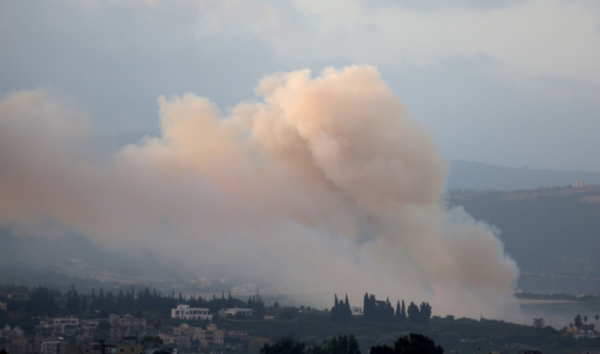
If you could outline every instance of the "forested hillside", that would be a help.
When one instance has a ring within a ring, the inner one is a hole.
[[[537,169],[524,166],[519,168],[515,167],[492,165],[484,163],[478,162],[459,160],[448,160],[448,173],[446,185],[448,190],[467,189],[478,191],[495,190],[503,190],[510,191],[537,188],[547,186],[567,186],[578,180],[582,180],[592,184],[600,184],[600,172],[578,171],[558,171],[546,169]]]
[[[600,293],[600,258],[598,254],[600,247],[600,186],[592,186],[584,188],[563,187],[559,188],[543,188],[511,192],[487,192],[475,193],[455,192],[450,195],[449,202],[452,206],[462,206],[477,219],[484,220],[500,229],[500,237],[505,244],[506,251],[516,260],[522,271],[518,286],[523,290],[533,292],[563,292],[576,294],[580,292],[596,294]]]

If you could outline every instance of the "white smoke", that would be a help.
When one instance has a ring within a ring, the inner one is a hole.
[[[58,221],[67,228],[84,233],[95,242],[119,250],[149,247],[165,257],[178,257],[189,266],[207,270],[216,265],[238,275],[266,280],[305,294],[328,294],[320,305],[328,305],[333,292],[350,294],[351,302],[360,303],[365,292],[413,301],[430,301],[436,314],[499,316],[516,309],[512,294],[518,274],[516,263],[505,255],[502,245],[486,225],[473,221],[462,209],[447,210],[443,202],[445,167],[431,138],[416,121],[408,117],[400,100],[396,98],[373,66],[353,66],[338,70],[330,68],[314,79],[308,70],[277,74],[264,78],[255,90],[261,100],[240,103],[225,117],[210,100],[189,93],[183,97],[159,98],[162,135],[122,149],[101,164],[86,154],[87,117],[41,91],[21,91],[8,96],[0,105],[0,222],[32,229],[48,220]]]

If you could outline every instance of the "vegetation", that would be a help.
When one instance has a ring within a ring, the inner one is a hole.
[[[403,336],[397,339],[394,344],[394,348],[386,346],[378,346],[371,348],[370,354],[425,354],[423,353],[432,354],[443,354],[444,351],[442,347],[438,345],[436,346],[434,341],[427,337],[420,334],[410,333],[409,336]]]
[[[600,228],[600,203],[589,202],[600,195],[600,187],[584,188],[558,187],[508,192],[504,191],[475,192],[455,192],[449,198],[449,205],[454,206],[461,206],[478,220],[482,220],[501,229],[500,236],[507,252],[516,260],[521,270],[518,287],[530,292],[578,294],[583,293],[600,293],[600,284],[597,275],[600,270],[600,264],[597,260],[596,250],[600,249],[600,240],[597,236]]]
[[[566,329],[559,330],[546,326],[542,318],[534,318],[528,326],[492,320],[431,316],[431,306],[424,302],[419,306],[412,302],[406,307],[403,301],[397,301],[395,312],[389,301],[377,301],[375,295],[367,295],[363,317],[348,315],[350,304],[347,299],[334,301],[331,311],[320,311],[304,307],[282,306],[266,307],[258,294],[245,301],[222,294],[209,299],[195,298],[185,300],[173,293],[165,296],[146,288],[132,297],[132,291],[110,296],[111,292],[102,290],[89,296],[77,293],[74,287],[64,295],[42,286],[30,289],[18,289],[30,295],[28,301],[9,302],[10,318],[6,312],[0,312],[0,325],[21,326],[28,336],[32,336],[41,316],[52,316],[59,317],[75,314],[81,318],[107,317],[109,313],[128,312],[148,319],[161,318],[164,330],[187,322],[190,326],[205,326],[207,322],[173,319],[167,312],[178,303],[186,303],[196,307],[210,307],[216,311],[225,306],[247,307],[261,305],[266,313],[275,314],[275,320],[265,320],[250,318],[221,318],[215,315],[212,320],[220,329],[246,331],[254,338],[262,338],[252,345],[255,354],[267,339],[274,343],[281,338],[290,338],[307,344],[301,349],[308,354],[336,353],[359,344],[363,348],[374,347],[381,352],[397,351],[398,338],[403,337],[405,347],[410,348],[424,343],[421,337],[410,336],[410,333],[420,333],[448,350],[460,350],[465,353],[497,351],[502,352],[525,348],[533,348],[545,353],[563,353],[573,350],[600,346],[600,338],[576,338],[566,335]],[[574,317],[574,322],[581,323],[581,329],[591,329],[598,318],[593,312]],[[7,300],[5,289],[0,289],[0,300]],[[295,343],[285,350],[298,350]],[[354,336],[339,336],[340,333],[353,333]],[[144,340],[152,340],[152,336]]]
[[[289,338],[282,339],[273,345],[265,344],[260,351],[261,354],[361,354],[359,344],[354,335],[349,335],[339,335],[324,341],[322,346],[316,345],[307,348],[306,344],[302,342],[295,342]],[[372,347],[368,353],[375,354],[443,354],[444,350],[440,345],[436,346],[434,341],[422,334],[411,333],[407,336],[400,336],[394,343],[394,348],[379,345]]]
[[[345,301],[338,301],[336,294],[334,300],[334,305],[331,310],[331,319],[336,322],[343,321],[348,321],[352,318],[352,314],[349,303],[347,295],[346,296]]]

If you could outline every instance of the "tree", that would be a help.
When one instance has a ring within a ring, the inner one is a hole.
[[[395,349],[395,354],[443,354],[444,350],[440,345],[436,346],[434,341],[427,337],[423,335],[415,333],[410,333],[409,336],[405,336],[401,337],[394,343]]]
[[[95,288],[93,288],[89,307],[90,307],[91,310],[96,310],[97,308],[97,299],[95,293]]]
[[[419,319],[421,323],[428,323],[431,317],[431,307],[428,302],[423,302],[420,306],[420,308]]]
[[[444,350],[440,345],[436,346],[434,341],[427,337],[420,334],[412,333],[407,336],[399,337],[394,344],[394,349],[387,346],[377,346],[371,348],[370,354],[443,354]]]
[[[588,317],[586,314],[583,318],[584,323],[587,324]]]
[[[53,291],[45,287],[39,286],[38,288],[34,288],[30,295],[28,300],[26,304],[26,310],[29,312],[51,312],[59,309],[55,299]]]
[[[80,307],[82,311],[86,311],[88,307],[87,298],[88,297],[82,296],[80,300]]]
[[[598,321],[600,318],[599,314],[596,314],[595,316],[596,324],[596,329],[598,326]]]
[[[339,335],[323,342],[323,346],[319,346],[315,345],[309,348],[307,352],[309,354],[361,354],[358,342],[353,334],[349,335]]]
[[[330,315],[332,320],[337,322],[342,321],[347,321],[351,319],[352,315],[347,295],[346,294],[345,301],[338,301],[337,295],[334,295],[334,305],[331,309]]]
[[[103,288],[101,288],[97,299],[96,302],[96,309],[99,310],[104,310],[105,308],[105,296],[103,290]]]
[[[400,301],[398,300],[396,308],[395,317],[396,321],[398,322],[402,322],[404,320],[402,316],[402,310],[400,306]]]
[[[402,300],[402,317],[403,321],[406,320],[407,316],[404,300]]]
[[[253,337],[250,341],[248,347],[249,354],[259,354],[260,350],[264,347],[264,345],[269,343],[269,339],[267,338],[257,337]]]
[[[255,317],[260,319],[264,318],[266,311],[264,304],[264,302],[261,297],[258,288],[255,296],[251,296],[248,301],[248,307],[252,309]],[[229,292],[229,297],[227,301],[228,306],[235,306],[236,300],[238,299],[233,298]]]
[[[300,342],[296,343],[293,342],[292,339],[286,338],[281,340],[272,346],[267,343],[260,350],[260,354],[304,354],[305,344]]]
[[[334,305],[331,309],[330,315],[332,320],[335,321],[339,321],[339,304],[337,296],[337,294],[334,294]]]
[[[378,345],[371,348],[369,353],[372,354],[395,354],[394,349],[385,345],[383,346]]]
[[[540,329],[545,327],[544,319],[542,318],[534,318],[533,321],[533,327],[536,328]]]
[[[343,310],[343,317],[346,321],[347,320],[351,319],[352,315],[352,312],[350,307],[348,298],[347,293],[345,297],[345,302]]]
[[[287,319],[290,320],[295,318],[298,314],[298,308],[285,306],[279,311],[278,316],[283,319]]]
[[[420,321],[419,315],[420,315],[419,311],[419,307],[413,302],[411,302],[407,310],[408,320],[411,322],[415,323],[419,323]]]
[[[582,324],[582,318],[580,314],[577,314],[574,320],[574,326],[578,328],[581,328]]]

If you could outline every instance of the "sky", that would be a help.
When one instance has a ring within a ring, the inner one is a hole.
[[[594,1],[376,1],[298,1],[112,0],[23,1],[7,0],[0,2],[0,96],[5,97],[12,91],[42,89],[90,115],[93,135],[138,131],[159,134],[158,97],[192,93],[211,99],[223,113],[245,100],[257,100],[254,89],[264,76],[309,68],[315,76],[328,67],[340,68],[355,64],[374,65],[411,114],[433,135],[443,157],[510,166],[570,170],[600,171],[600,56],[600,5]]]

